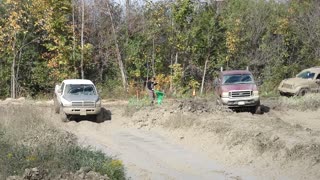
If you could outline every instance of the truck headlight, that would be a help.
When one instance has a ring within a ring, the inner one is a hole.
[[[223,92],[222,95],[222,97],[229,97],[229,92]]]
[[[259,91],[253,91],[253,96],[259,96]]]

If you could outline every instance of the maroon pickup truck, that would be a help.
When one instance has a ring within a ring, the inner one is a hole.
[[[247,70],[231,70],[229,71],[221,71],[216,79],[214,83],[215,93],[218,97],[217,101],[219,105],[224,105],[231,108],[248,108],[251,112],[256,113],[260,112],[260,100],[259,93],[258,89],[251,72]]]

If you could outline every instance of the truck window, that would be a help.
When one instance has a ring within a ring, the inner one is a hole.
[[[309,71],[305,71],[300,73],[296,76],[299,78],[306,79],[313,79],[315,75],[316,74]]]
[[[249,84],[254,83],[253,78],[251,74],[229,74],[231,75],[227,74],[229,75],[224,75],[223,78],[223,84]]]
[[[64,94],[75,95],[95,95],[97,94],[93,85],[89,84],[70,84],[66,85],[65,89],[66,93]]]

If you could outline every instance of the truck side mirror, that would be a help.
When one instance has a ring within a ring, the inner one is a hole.
[[[320,85],[320,79],[316,79],[316,83]]]

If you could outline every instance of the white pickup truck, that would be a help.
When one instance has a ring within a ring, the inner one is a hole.
[[[104,112],[101,107],[101,100],[98,93],[96,88],[92,81],[88,80],[80,79],[68,79],[63,81],[60,85],[56,85],[55,88],[54,99],[54,103],[55,113],[60,113],[61,121],[66,122],[73,116],[95,116],[97,122],[102,122],[104,119]]]

